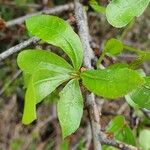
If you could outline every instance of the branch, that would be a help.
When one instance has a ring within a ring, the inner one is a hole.
[[[42,7],[43,6],[39,4],[29,3],[24,3],[26,4],[21,4],[21,6],[27,7],[36,8],[37,9]],[[10,6],[18,7],[16,6],[18,6],[15,2],[11,2],[5,1],[4,0],[3,5]]]
[[[64,11],[71,10],[73,9],[73,5],[74,4],[70,3],[68,4],[67,4],[59,6],[49,9],[40,11],[35,13],[29,14],[25,16],[19,18],[6,22],[6,27],[8,27],[18,24],[22,24],[26,19],[31,17],[34,16],[42,14],[54,14],[55,15]]]
[[[86,103],[88,107],[89,105],[88,110],[89,116],[92,130],[93,142],[94,146],[94,150],[101,150],[101,144],[105,144],[108,145],[124,150],[138,150],[138,148],[134,147],[134,146],[126,144],[122,142],[109,138],[105,133],[101,132],[100,120],[99,113],[97,106],[95,102],[95,97],[93,93],[89,94],[87,92],[86,97]],[[75,6],[75,15],[79,31],[79,35],[81,40],[84,51],[84,66],[90,69],[92,68],[91,64],[91,60],[95,57],[89,43],[89,33],[88,29],[86,12],[84,10],[82,4],[80,4],[79,0],[74,0]]]
[[[94,57],[94,55],[89,43],[89,34],[87,22],[87,18],[86,13],[83,8],[82,4],[80,4],[79,0],[74,0],[75,8],[75,15],[79,31],[79,35],[81,40],[84,52],[84,66],[90,69],[91,67],[92,69],[91,62],[91,61]],[[101,144],[99,140],[100,129],[101,129],[100,123],[100,119],[98,110],[97,106],[95,102],[95,97],[93,93],[89,94],[88,92],[86,95],[86,103],[88,107],[88,110],[90,121],[91,126],[92,130],[93,142],[94,146],[94,150],[101,150]]]
[[[35,37],[33,37],[29,39],[13,47],[12,47],[9,49],[0,54],[0,61],[4,60],[5,59],[11,55],[17,52],[19,52],[19,51],[33,43],[35,43],[39,41],[39,39]]]
[[[57,6],[57,7],[46,10],[43,10],[39,12],[31,14],[29,14],[25,16],[9,21],[6,23],[6,27],[10,27],[10,26],[23,23],[26,19],[31,17],[34,16],[39,15],[44,13],[45,14],[56,14],[64,11],[73,9],[73,7],[74,7],[72,3],[68,3],[70,4],[60,5],[62,6]],[[32,44],[33,43],[35,43],[39,41],[39,39],[35,37],[33,37],[29,39],[13,47],[12,47],[0,54],[0,61],[4,60],[5,59],[11,55],[15,53],[20,51],[22,49]]]
[[[118,148],[122,150],[140,150],[138,148],[131,145],[126,144],[120,141],[118,141],[108,137],[105,133],[101,132],[100,136],[99,137],[100,142],[103,144],[111,146]]]
[[[92,132],[94,146],[94,150],[101,150],[101,144],[104,144],[116,147],[117,148],[124,150],[137,150],[139,149],[135,147],[113,139],[108,138],[106,134],[102,132],[101,131],[99,112],[95,101],[95,96],[92,92],[91,94],[87,93],[86,96],[86,105],[88,106],[88,110]],[[88,29],[86,12],[84,10],[82,4],[79,3],[79,0],[74,0],[75,6],[75,16],[76,18],[79,31],[79,33],[84,51],[84,66],[90,69],[92,68],[91,61],[95,57],[93,52],[90,46],[89,41],[89,33]],[[56,13],[62,11],[68,10],[70,7],[73,8],[73,4],[68,4],[60,6],[59,6],[55,8],[48,10],[43,11],[33,14],[25,16],[9,22],[7,22],[7,26],[9,26],[17,24],[21,24],[26,19],[29,17],[43,13],[51,14],[52,13]],[[7,50],[0,54],[0,61],[17,52],[28,46],[33,43],[35,43],[39,41],[39,39],[35,37],[33,37]]]

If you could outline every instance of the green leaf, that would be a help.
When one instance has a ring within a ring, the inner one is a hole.
[[[28,124],[32,122],[32,121],[36,119],[36,104],[40,102],[47,96],[52,92],[60,85],[64,82],[70,79],[70,75],[66,74],[60,74],[53,71],[48,70],[44,69],[40,69],[35,72],[34,73],[31,77],[30,75],[30,80],[28,80],[28,84],[25,99],[25,103],[23,117],[22,121],[24,124]]]
[[[96,0],[90,0],[89,3],[89,4],[93,9],[95,12],[101,13],[105,13],[106,9],[105,7],[104,7],[99,4],[98,3]]]
[[[135,109],[139,109],[138,103],[137,105],[131,98],[130,96],[130,92],[129,94],[125,96],[125,98],[128,104]],[[140,74],[141,77],[145,77],[146,75],[144,71],[145,70],[140,69],[136,71]]]
[[[27,90],[25,96],[25,101],[23,114],[22,123],[25,124],[29,124],[36,119],[36,99],[35,90],[33,85],[32,78],[31,78],[30,82],[29,82]]]
[[[115,69],[128,68],[130,66],[128,64],[124,63],[115,63],[115,64],[108,66],[107,69]]]
[[[100,96],[108,98],[117,98],[125,95],[144,83],[144,79],[135,71],[127,68],[115,68],[117,69],[111,68],[113,69],[95,70],[90,70],[84,71],[81,73],[81,77],[83,81],[83,85],[89,90],[94,93]]]
[[[110,124],[106,127],[106,131],[112,133],[113,133],[115,139],[126,143],[132,145],[136,146],[134,145],[136,145],[135,138],[132,132],[132,131],[125,120],[124,116],[119,115],[117,116],[111,120]]]
[[[102,54],[98,60],[96,64],[98,69],[99,67],[99,66],[101,63],[105,55],[105,54],[109,56],[115,56],[119,54],[120,54],[123,49],[123,44],[121,43],[122,42],[116,39],[112,38],[106,42],[104,49],[102,53]]]
[[[126,26],[134,17],[137,17],[141,15],[147,7],[150,1],[150,0],[127,0],[129,1],[125,0],[112,0],[108,5],[106,9],[106,16],[109,23],[115,27],[119,27],[118,28]]]
[[[107,127],[106,130],[110,132],[114,132],[112,133],[117,132],[119,132],[117,131],[123,128],[123,127],[126,123],[124,117],[120,115],[117,116],[111,120],[111,121]]]
[[[140,132],[139,139],[139,143],[143,150],[150,150],[150,130],[146,129],[144,129]]]
[[[150,51],[141,51],[140,53],[141,57],[143,57],[145,61],[150,61]]]
[[[30,81],[31,75],[31,74],[24,72],[23,71],[23,76],[24,84],[24,88],[27,88]]]
[[[71,78],[70,75],[66,74],[60,74],[53,71],[47,70],[45,69],[41,69],[37,71],[33,74],[32,79],[33,77],[33,82],[35,90],[36,98],[36,103],[38,103],[51,93],[60,85],[64,82],[70,79]]]
[[[32,35],[36,36],[44,41],[48,42],[48,43],[53,45],[59,47],[64,50],[65,53],[69,56],[72,61],[74,67],[78,70],[81,66],[83,59],[83,52],[82,45],[78,36],[73,30],[69,24],[63,20],[55,16],[43,15],[39,15],[41,16],[35,16],[30,18],[26,20],[26,24],[27,28]]]
[[[129,105],[135,109],[139,109],[139,106],[133,101],[129,95],[129,94],[125,96],[125,99]]]
[[[144,57],[140,56],[141,57],[138,57],[130,63],[130,68],[133,69],[138,69],[140,65],[144,62]]]
[[[64,59],[57,55],[51,52],[46,51],[42,50],[34,50],[28,49],[30,50],[25,50],[20,53],[19,54],[17,60],[18,65],[21,69],[23,71],[26,73],[31,74],[33,74],[35,71],[43,68],[44,69],[52,70],[56,72],[63,73],[69,73],[73,71],[73,69]]]
[[[145,84],[138,87],[129,94],[130,97],[133,102],[139,106],[139,107],[144,108],[150,109],[150,78],[149,76],[144,78],[146,82],[145,83]]]
[[[81,119],[83,112],[83,100],[79,85],[78,80],[71,80],[64,88],[61,92],[60,95],[60,99],[57,106],[58,116],[62,130],[63,138],[64,138],[69,135],[75,132],[78,128],[80,124]]]
[[[106,53],[106,55],[111,56],[115,56],[121,53],[123,49],[123,45],[121,41],[120,41],[116,39],[112,38],[106,42],[104,49],[104,53]]]
[[[39,69],[41,70],[37,70],[31,77],[30,75],[30,80],[28,79],[27,89],[25,99],[25,103],[23,117],[22,121],[24,124],[28,124],[32,122],[32,121],[36,119],[36,104],[38,103],[51,93],[60,85],[64,82],[70,79],[70,75],[66,74],[60,74],[53,71],[44,69]]]
[[[66,140],[63,140],[60,146],[60,150],[68,150],[69,149],[70,141],[68,139],[64,139]]]

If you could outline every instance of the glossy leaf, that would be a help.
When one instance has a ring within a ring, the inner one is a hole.
[[[29,124],[36,119],[36,99],[35,90],[33,84],[32,79],[31,79],[28,85],[28,86],[25,96],[24,108],[22,122],[24,124]]]
[[[60,74],[53,71],[48,70],[44,69],[41,69],[37,71],[31,76],[30,75],[30,80],[28,79],[27,89],[25,99],[25,103],[23,117],[22,121],[24,124],[28,124],[32,122],[32,121],[36,119],[36,104],[40,102],[42,100],[52,92],[60,85],[64,82],[70,79],[70,75]]]
[[[33,77],[33,82],[35,90],[36,98],[36,103],[38,103],[51,93],[60,85],[64,82],[70,79],[71,78],[70,75],[66,74],[60,74],[53,71],[42,69],[39,70],[34,73],[36,74],[33,74],[32,79]]]
[[[78,128],[80,124],[81,119],[83,112],[83,100],[80,89],[79,85],[78,80],[71,80],[64,88],[61,92],[60,95],[60,99],[57,106],[58,116],[62,130],[63,138],[64,138],[75,132]]]
[[[116,39],[112,38],[113,39],[108,40],[105,45],[104,49],[104,53],[105,53],[109,56],[115,56],[121,53],[123,49],[123,45],[122,42]]]
[[[129,1],[125,0],[112,0],[108,5],[106,9],[106,14],[108,22],[115,27],[120,27],[118,28],[126,26],[134,17],[137,17],[141,15],[147,7],[150,1],[150,0],[127,0]]]
[[[146,77],[144,78],[146,82],[145,83],[144,85],[140,86],[131,92],[129,95],[131,99],[132,101],[133,99],[133,102],[139,106],[139,107],[144,108],[150,109],[150,77]]]
[[[36,36],[44,41],[48,42],[48,43],[53,45],[59,47],[64,50],[65,53],[69,56],[72,61],[74,67],[78,70],[81,66],[83,59],[83,54],[82,45],[78,36],[73,30],[69,24],[63,20],[55,16],[43,15],[39,15],[41,16],[35,16],[30,18],[26,20],[26,25],[28,30],[32,35]]]
[[[69,73],[73,71],[73,69],[64,59],[57,55],[51,52],[46,51],[42,50],[34,50],[28,49],[30,50],[25,50],[20,53],[19,54],[17,60],[18,65],[21,69],[23,71],[26,73],[31,74],[33,74],[35,71],[43,68],[44,69],[52,70],[56,72],[63,73]]]
[[[150,130],[146,129],[144,129],[140,132],[139,139],[139,143],[143,150],[150,150]]]
[[[144,83],[144,79],[135,71],[127,68],[115,68],[117,69],[111,68],[113,69],[95,70],[90,70],[84,71],[81,73],[81,77],[83,81],[83,85],[89,90],[94,93],[100,96],[108,98],[117,98],[125,95],[131,91]]]

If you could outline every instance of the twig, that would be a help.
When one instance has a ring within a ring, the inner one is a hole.
[[[88,150],[90,146],[92,139],[92,135],[91,130],[90,123],[88,123],[87,128],[85,134],[86,143],[85,144],[85,149],[87,149]]]
[[[98,110],[97,106],[95,102],[95,97],[93,93],[89,94],[86,94],[86,102],[89,107],[88,106],[88,111],[90,119],[90,124],[91,122],[93,140],[94,148],[96,150],[101,150],[101,144],[104,144],[116,147],[123,150],[138,150],[138,148],[113,139],[108,138],[106,134],[102,132],[101,133],[100,119]],[[89,34],[88,30],[86,14],[83,8],[82,4],[80,4],[79,0],[74,0],[75,6],[75,16],[76,18],[79,31],[79,35],[83,46],[84,52],[84,63],[85,67],[90,68],[92,68],[91,63],[91,59],[95,58],[94,57],[93,51],[91,50],[89,42]]]
[[[5,59],[11,55],[17,52],[19,52],[19,51],[33,43],[35,43],[39,41],[39,39],[35,37],[33,37],[29,39],[13,47],[12,47],[9,49],[0,54],[0,61],[4,60]]]
[[[33,37],[21,43],[19,43],[19,44],[12,47],[8,49],[0,54],[0,62],[13,54],[18,52],[22,50],[24,48],[30,45],[38,42],[39,41],[41,40],[35,37]],[[66,21],[69,23],[69,20]]]
[[[27,15],[13,20],[9,21],[6,23],[6,27],[8,27],[18,24],[22,24],[26,19],[31,17],[34,16],[42,14],[55,14],[55,15],[64,11],[71,10],[73,9],[73,5],[74,4],[70,3],[68,4],[67,4],[59,6],[49,9],[40,11],[35,13],[29,14],[27,14]]]
[[[21,6],[25,7],[29,7],[36,8],[37,9],[43,7],[39,4],[29,3],[25,4],[27,3],[19,5],[20,6],[23,7]],[[18,7],[16,6],[18,6],[15,2],[6,2],[8,1],[5,2],[4,0],[3,5],[10,6]]]
[[[79,31],[79,35],[81,40],[84,51],[84,66],[88,68],[92,68],[91,63],[91,61],[94,57],[94,55],[89,43],[89,35],[87,22],[86,13],[83,8],[82,4],[78,1],[80,0],[74,0],[75,6],[75,15]],[[92,130],[93,142],[94,146],[94,150],[101,150],[101,144],[99,140],[100,128],[101,130],[100,123],[100,119],[98,110],[97,106],[95,102],[95,97],[93,93],[89,94],[88,92],[86,95],[86,103],[88,107],[88,111],[91,125]]]
[[[99,112],[97,106],[95,102],[95,97],[93,93],[89,94],[88,92],[86,95],[86,104],[89,106],[88,109],[89,116],[92,129],[92,132],[94,147],[95,150],[101,150],[101,143],[116,147],[123,150],[138,150],[136,147],[129,145],[126,144],[116,140],[108,138],[106,134],[102,132],[101,131]],[[91,61],[93,58],[94,60],[94,55],[89,43],[89,34],[88,30],[86,14],[83,8],[82,4],[79,3],[79,0],[74,0],[75,6],[75,14],[79,30],[79,34],[83,45],[84,53],[84,66],[88,68],[92,68]],[[40,40],[37,38],[33,37],[28,40],[21,43],[7,50],[1,54],[0,55],[0,61],[17,52],[33,43],[37,42]],[[23,18],[22,18],[20,23],[24,21],[27,18],[25,17]],[[15,22],[11,25],[18,24],[18,22],[17,22]],[[44,124],[48,122],[46,120],[46,122]]]
[[[100,142],[103,144],[111,146],[118,148],[122,150],[139,150],[139,149],[131,145],[126,144],[120,141],[115,140],[107,137],[108,136],[104,133],[102,131],[99,137]]]
[[[27,15],[13,20],[12,21],[8,21],[6,24],[7,27],[10,26],[17,24],[21,24],[22,23],[28,18],[34,16],[39,15],[43,13],[48,14],[53,14],[58,13],[71,9],[73,9],[73,5],[74,4],[71,3],[67,4],[59,6],[56,7],[51,9],[45,10],[32,14]],[[29,39],[13,47],[12,47],[0,54],[0,61],[4,60],[5,59],[11,55],[17,52],[18,52],[24,48],[32,44],[33,43],[35,43],[39,41],[39,39],[35,37],[33,37]]]

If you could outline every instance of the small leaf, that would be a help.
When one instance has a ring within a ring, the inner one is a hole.
[[[149,76],[144,78],[146,82],[145,83],[145,84],[138,87],[129,94],[130,97],[133,102],[139,106],[139,107],[144,108],[150,109],[150,78]]]
[[[32,79],[31,79],[28,85],[28,86],[25,96],[25,101],[23,114],[22,123],[25,124],[29,124],[36,119],[36,99],[35,90],[33,84]]]
[[[41,69],[37,71],[33,74],[32,79],[33,77],[33,82],[35,90],[36,98],[36,103],[38,103],[51,93],[60,85],[64,82],[70,79],[71,78],[70,75],[66,74],[60,74],[53,71],[47,70],[45,69]]]
[[[34,50],[28,49],[30,50],[25,50],[20,53],[19,54],[17,60],[18,65],[21,69],[23,71],[26,73],[31,74],[33,74],[35,71],[44,68],[42,69],[54,70],[55,72],[64,73],[69,73],[73,71],[73,69],[64,59],[57,55],[51,52],[46,51],[42,50]]]
[[[71,80],[64,88],[61,92],[60,95],[60,99],[57,106],[58,116],[62,130],[63,138],[64,138],[75,132],[78,128],[80,124],[81,119],[83,112],[83,100],[79,85],[78,80]]]
[[[39,15],[41,16],[35,16],[30,18],[26,20],[26,24],[27,28],[32,35],[36,36],[44,41],[48,42],[48,43],[53,45],[59,47],[64,50],[64,51],[70,58],[72,62],[74,67],[78,70],[81,66],[83,59],[83,52],[82,45],[78,36],[73,30],[69,24],[63,20],[55,16],[43,15]]]
[[[132,131],[125,120],[124,116],[118,115],[120,116],[116,116],[115,119],[114,117],[106,129],[106,131],[114,133],[113,134],[115,139],[118,140],[119,140],[128,144],[134,145],[134,146],[136,145],[135,138],[132,132]]]
[[[138,69],[140,65],[144,62],[144,58],[145,57],[142,56],[138,57],[130,63],[130,68],[133,69]]]
[[[123,45],[121,41],[120,41],[116,39],[112,38],[106,42],[104,49],[104,53],[105,53],[109,56],[115,56],[121,53],[123,49]]]
[[[139,143],[143,150],[150,150],[150,130],[146,129],[144,129],[140,132],[139,139]]]
[[[118,130],[122,129],[125,124],[125,120],[123,116],[119,115],[117,116],[111,120],[111,121],[107,127],[106,130],[110,132],[110,131],[113,132],[118,132]]]
[[[115,68],[117,69],[111,68],[113,69],[95,70],[90,70],[84,71],[81,73],[81,77],[83,81],[83,84],[87,89],[96,94],[99,96],[102,96],[108,98],[117,98],[125,95],[131,91],[144,83],[144,79],[135,71],[127,68]]]
[[[96,0],[90,0],[89,3],[89,4],[93,9],[95,12],[101,13],[105,13],[106,9],[105,7],[104,7],[99,4],[98,3]]]
[[[144,59],[144,61],[149,61],[150,59],[150,51],[141,51],[140,53],[141,57],[145,58]]]
[[[134,17],[137,17],[141,15],[147,7],[150,1],[150,0],[127,0],[129,1],[125,0],[112,0],[108,5],[106,9],[106,16],[109,23],[115,27],[119,27],[118,28],[126,26]]]

